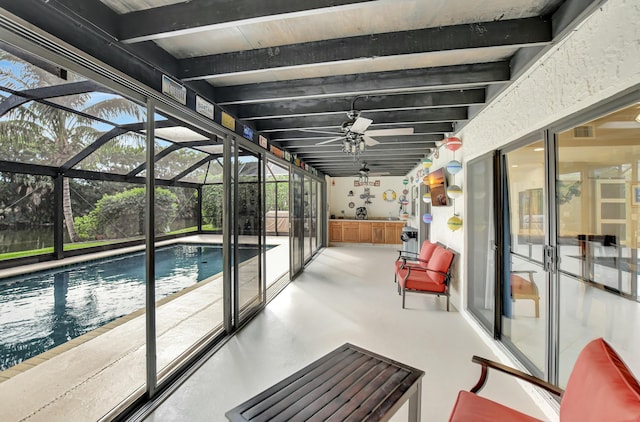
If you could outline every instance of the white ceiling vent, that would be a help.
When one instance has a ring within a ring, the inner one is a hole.
[[[581,126],[578,126],[573,129],[573,134],[574,138],[579,139],[590,139],[595,138],[595,127],[592,125],[585,125]]]

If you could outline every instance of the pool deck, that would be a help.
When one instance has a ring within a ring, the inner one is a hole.
[[[141,309],[6,370],[0,373],[0,397],[4,403],[13,403],[0,411],[0,419],[7,421],[99,420],[108,415],[118,403],[125,404],[144,392],[146,368],[145,311]],[[159,377],[171,370],[176,360],[186,356],[190,348],[208,336],[221,332],[223,309],[222,282],[213,282],[223,277],[221,273],[158,301],[156,309],[157,365]],[[289,264],[289,237],[267,237],[267,244],[276,246],[267,251],[267,286],[284,276],[288,276]],[[143,250],[144,245],[123,250],[103,252],[82,257],[75,257],[56,262],[58,266]],[[158,247],[174,243],[222,243],[221,235],[200,235],[158,243]],[[248,302],[255,298],[256,277],[245,277],[241,268],[241,301]],[[29,265],[29,269],[15,273],[31,272],[54,267],[48,262]],[[255,268],[257,257],[244,262],[240,267]],[[247,243],[255,238],[241,239],[239,243]],[[95,399],[103,396],[104,400]]]

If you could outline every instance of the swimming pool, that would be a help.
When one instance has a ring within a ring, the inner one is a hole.
[[[141,308],[145,307],[145,252],[138,252],[0,280],[0,371],[8,368]],[[156,249],[156,300],[170,295],[222,271],[222,246],[211,244],[177,244]],[[238,253],[240,262],[257,255],[258,249],[252,246],[239,246]]]

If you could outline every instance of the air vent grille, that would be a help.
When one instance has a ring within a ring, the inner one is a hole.
[[[589,138],[593,138],[595,137],[595,133],[594,126],[590,125],[585,125],[583,126],[579,126],[574,128],[573,131],[574,138],[582,138],[580,139]]]

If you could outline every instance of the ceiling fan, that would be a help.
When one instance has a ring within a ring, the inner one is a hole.
[[[376,136],[389,136],[408,135],[413,134],[414,129],[409,127],[405,128],[382,129],[376,130],[366,130],[374,122],[370,119],[360,116],[360,111],[353,109],[346,113],[349,119],[343,123],[341,127],[341,135],[316,144],[317,145],[323,145],[338,141],[353,141],[358,142],[362,139],[367,146],[373,146],[380,143],[372,137]],[[332,132],[321,132],[324,133],[334,133]]]
[[[390,173],[388,172],[370,172],[370,170],[368,166],[366,161],[364,161],[358,172],[360,178],[364,178],[370,176],[380,176],[387,175]]]

